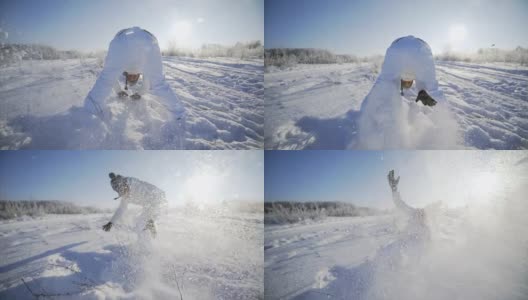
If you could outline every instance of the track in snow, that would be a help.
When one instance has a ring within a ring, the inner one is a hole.
[[[157,106],[156,98],[146,95],[141,103],[124,102],[112,97],[108,101],[118,114],[117,120],[113,120],[106,129],[98,120],[93,120],[78,108],[93,85],[101,68],[95,59],[81,60],[76,59],[60,61],[24,61],[17,65],[3,68],[0,77],[0,149],[70,149],[74,148],[111,149],[169,149],[174,148],[159,130],[167,121],[167,113]],[[203,59],[163,57],[165,75],[170,85],[182,101],[188,114],[185,149],[261,149],[263,145],[264,128],[263,103],[263,60]]]

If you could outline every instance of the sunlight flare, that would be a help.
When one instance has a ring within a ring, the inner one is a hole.
[[[456,25],[452,25],[449,29],[449,42],[455,45],[465,41],[467,37],[467,29],[465,25],[463,24],[454,24]]]

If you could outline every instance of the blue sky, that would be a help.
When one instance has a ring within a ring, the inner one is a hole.
[[[15,200],[26,199],[63,200],[77,203],[104,206],[112,206],[116,204],[111,199],[116,196],[109,183],[108,173],[112,171],[119,174],[136,177],[151,183],[165,190],[167,197],[172,205],[182,204],[191,198],[207,197],[201,201],[240,200],[263,201],[263,151],[0,151],[0,197]]]
[[[238,41],[263,40],[263,21],[264,17],[263,0],[195,0],[191,1],[175,0],[150,0],[146,1],[108,0],[75,1],[63,0],[16,0],[14,1],[0,1],[0,27],[8,34],[8,42],[43,43],[62,49],[95,50],[106,49],[113,36],[121,29],[134,26],[139,26],[148,30],[158,37],[161,47],[165,48],[170,40],[176,41],[181,47],[192,48],[199,47],[204,43],[234,44]]]
[[[401,175],[400,186],[402,197],[411,205],[420,207],[433,202],[442,201],[448,205],[457,206],[467,204],[473,201],[488,201],[505,189],[521,180],[526,184],[528,176],[528,164],[514,165],[519,161],[528,157],[526,152],[516,151],[303,151],[265,151],[265,201],[342,201],[366,206],[386,208],[392,207],[391,194],[386,177],[389,170],[395,169],[397,174]]]
[[[479,48],[488,47],[495,43],[497,47],[510,49],[518,46],[528,46],[528,19],[525,15],[528,11],[528,1],[522,0],[469,0],[465,1],[449,0],[442,1],[430,0],[421,1],[401,0],[397,1],[387,0],[329,0],[325,1],[315,0],[265,0],[265,48],[290,47],[326,48],[337,53],[347,53],[360,55],[383,54],[392,41],[401,36],[414,35],[423,39],[431,45],[433,52],[440,52],[448,48],[457,51],[474,51]]]

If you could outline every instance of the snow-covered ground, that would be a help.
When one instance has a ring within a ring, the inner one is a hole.
[[[361,104],[372,87],[378,75],[379,63],[360,63],[362,64],[300,65],[285,71],[273,70],[265,75],[265,149],[343,149],[351,147],[357,139],[357,121]],[[454,62],[436,62],[437,78],[459,126],[460,141],[456,148],[499,149],[528,149],[528,67],[495,63],[481,64]]]
[[[28,289],[35,294],[64,295],[68,298],[101,299],[181,299],[211,299],[257,299],[263,295],[263,223],[261,214],[237,214],[206,216],[188,216],[174,209],[159,222],[157,238],[140,237],[126,226],[112,228],[111,232],[103,232],[102,227],[112,215],[76,215],[66,216],[52,215],[37,219],[4,222],[0,224],[0,299],[34,299]]]
[[[526,280],[528,273],[528,241],[526,237],[526,222],[523,214],[527,212],[525,205],[522,213],[513,210],[483,214],[481,210],[459,209],[439,209],[433,213],[429,212],[429,221],[432,235],[431,242],[420,248],[407,238],[401,218],[394,215],[367,217],[350,217],[330,218],[321,222],[291,225],[265,225],[265,299],[508,299],[526,299],[528,295],[528,284]]]
[[[76,149],[80,148],[101,149],[167,149],[174,148],[160,130],[168,115],[160,106],[154,97],[147,95],[139,102],[125,101],[112,97],[108,102],[114,117],[107,128],[103,128],[98,119],[89,118],[80,108],[87,94],[92,87],[101,69],[101,62],[95,59],[47,61],[23,61],[16,65],[0,69],[0,149]],[[204,59],[163,57],[164,70],[167,81],[182,101],[187,112],[185,149],[262,149],[264,137],[263,94],[263,63],[262,59],[244,60],[226,58]]]

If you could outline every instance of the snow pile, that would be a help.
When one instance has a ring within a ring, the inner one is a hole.
[[[358,123],[359,137],[358,141],[352,144],[351,148],[374,149],[413,148],[426,149],[455,149],[459,143],[458,127],[455,118],[450,112],[443,94],[438,88],[438,83],[436,79],[435,67],[431,50],[427,44],[421,40],[412,36],[408,36],[395,40],[387,51],[380,75],[362,104]],[[437,101],[437,105],[431,108],[414,101],[420,90],[424,90]],[[400,96],[400,80],[415,81],[411,90],[404,89],[404,97]]]

